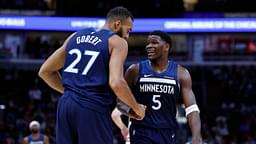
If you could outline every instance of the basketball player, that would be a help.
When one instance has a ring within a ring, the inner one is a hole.
[[[85,29],[77,32],[68,37],[64,44],[49,57],[40,68],[39,75],[49,86],[63,94],[59,101],[57,110],[56,139],[57,144],[112,144],[113,142],[111,116],[111,111],[110,107],[113,97],[110,95],[111,87],[115,94],[118,98],[131,107],[137,116],[137,119],[143,119],[145,112],[145,107],[137,103],[126,82],[123,76],[123,65],[127,55],[128,49],[128,45],[126,40],[129,36],[129,32],[132,30],[133,18],[132,14],[125,7],[115,7],[108,12],[106,22],[102,28],[98,30],[91,28]],[[58,71],[62,69],[62,75],[60,75]]]
[[[23,139],[23,144],[49,144],[49,138],[47,136],[40,133],[40,123],[37,121],[31,121],[29,125],[29,128],[31,132],[31,135],[28,136]]]
[[[136,99],[138,102],[147,106],[145,117],[142,121],[131,119],[132,123],[130,129],[130,140],[131,144],[176,144],[176,137],[175,132],[177,127],[176,116],[176,110],[177,98],[181,95],[184,101],[186,114],[192,134],[192,144],[198,144],[202,143],[201,132],[201,124],[199,111],[194,94],[192,90],[192,81],[188,70],[175,62],[168,59],[168,54],[171,47],[171,39],[167,33],[160,31],[154,31],[149,34],[146,45],[146,49],[148,60],[142,61],[139,63],[131,65],[126,71],[125,78],[130,87],[133,91]],[[117,105],[121,112],[128,111],[119,108],[122,108],[118,105]]]

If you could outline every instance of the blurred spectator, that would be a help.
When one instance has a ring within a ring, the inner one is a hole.
[[[211,14],[206,13],[214,13],[233,12],[231,13],[255,12],[253,0],[244,0],[241,4],[241,0],[173,0],[169,1],[165,0],[143,0],[139,3],[134,0],[110,0],[106,2],[103,0],[86,1],[82,0],[71,1],[65,0],[0,0],[1,9],[15,10],[19,10],[40,11],[36,14],[43,15],[48,13],[42,13],[51,9],[54,12],[49,15],[66,16],[76,16],[99,17],[104,17],[106,12],[111,8],[115,6],[120,5],[127,7],[134,15],[136,17],[182,17],[185,12],[205,13],[210,16]],[[67,9],[72,9],[72,11],[67,11]],[[31,15],[31,12],[25,14]],[[94,10],[92,14],[91,10]]]
[[[41,133],[41,129],[40,124],[39,122],[34,120],[35,121],[31,121],[29,124],[29,129],[31,133],[30,135],[25,137],[23,140],[23,144],[32,144],[36,143],[41,144],[49,144],[49,140],[48,136],[45,135]]]
[[[184,4],[184,7],[187,12],[190,12],[195,10],[195,7],[198,2],[198,0],[183,0]]]
[[[35,86],[33,86],[28,92],[29,98],[34,101],[40,101],[42,97],[42,93],[40,89]]]

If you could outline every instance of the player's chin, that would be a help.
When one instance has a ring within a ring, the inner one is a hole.
[[[147,56],[149,60],[154,60],[156,58],[155,55],[149,55]]]

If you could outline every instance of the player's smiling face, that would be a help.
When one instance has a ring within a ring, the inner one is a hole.
[[[145,47],[147,53],[148,59],[152,60],[157,59],[164,55],[165,51],[164,52],[164,48],[166,44],[166,42],[162,40],[160,36],[154,35],[149,35],[147,40],[146,47],[146,49]]]

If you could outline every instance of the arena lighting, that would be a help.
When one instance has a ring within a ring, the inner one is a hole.
[[[188,18],[190,19],[185,18],[181,18],[175,19],[167,18],[163,19],[157,18],[151,18],[147,19],[143,18],[135,19],[133,32],[141,33],[146,32],[150,32],[153,30],[163,30],[167,32],[175,32],[179,33],[190,32],[256,32],[256,18]],[[0,16],[0,29],[11,30],[35,30],[58,31],[75,31],[83,28],[92,27],[99,28],[104,24],[105,20],[104,18],[94,18],[60,17],[49,17],[17,16]]]
[[[6,106],[2,104],[0,106],[0,110],[2,110],[6,109]]]

